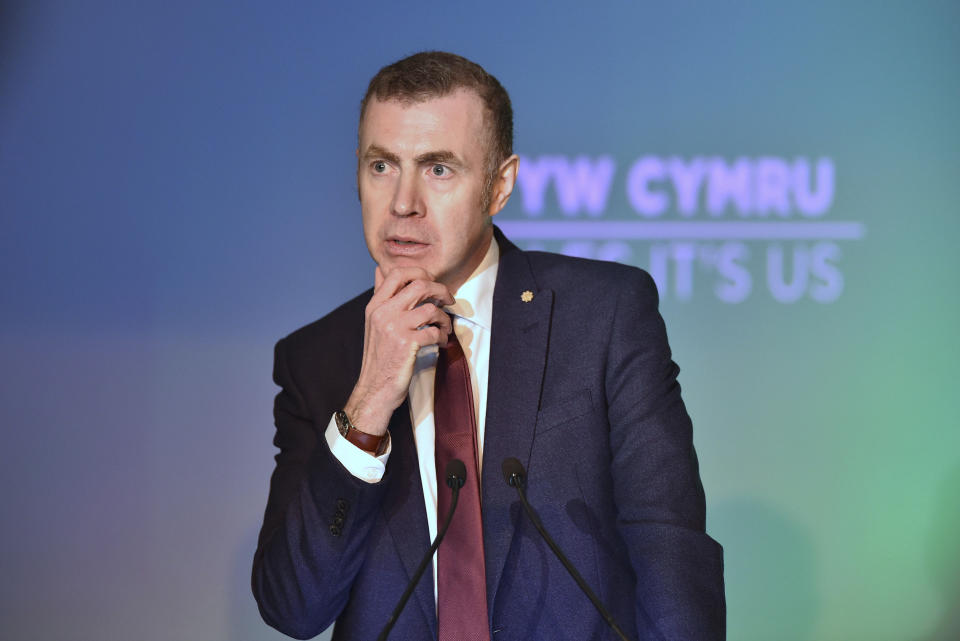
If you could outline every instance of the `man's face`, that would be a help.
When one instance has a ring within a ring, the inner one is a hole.
[[[416,103],[370,100],[361,124],[358,154],[358,180],[365,240],[371,255],[385,274],[397,266],[417,266],[426,270],[435,280],[444,284],[454,293],[484,258],[492,235],[491,217],[502,205],[495,205],[485,212],[481,202],[488,169],[487,164],[488,136],[486,131],[483,104],[475,91],[459,90],[449,95]]]

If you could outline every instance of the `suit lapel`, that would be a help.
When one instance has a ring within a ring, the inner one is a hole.
[[[482,477],[483,499],[483,525],[487,578],[488,607],[492,618],[496,594],[515,527],[510,518],[510,505],[517,500],[516,491],[503,480],[501,469],[503,459],[516,456],[526,467],[529,462],[546,361],[554,292],[546,289],[538,289],[526,256],[498,233],[497,239],[501,248],[501,258],[494,295]]]
[[[392,449],[388,468],[390,479],[382,505],[383,514],[409,581],[413,576],[417,567],[430,545],[429,531],[424,510],[424,499],[415,444],[413,438],[408,401],[404,402],[392,415],[389,428],[392,441]],[[435,640],[437,626],[432,575],[428,570],[414,589],[415,597],[427,622],[432,635]]]

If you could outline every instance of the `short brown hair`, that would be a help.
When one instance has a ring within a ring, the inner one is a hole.
[[[488,153],[488,172],[491,184],[493,175],[500,163],[512,154],[513,134],[513,114],[509,96],[497,79],[474,62],[455,54],[439,51],[428,51],[414,54],[382,68],[371,80],[361,103],[360,116],[361,127],[366,108],[371,98],[381,101],[392,100],[414,103],[445,96],[461,88],[473,90],[478,94],[487,111],[490,146]]]

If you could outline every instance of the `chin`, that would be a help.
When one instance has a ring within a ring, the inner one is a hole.
[[[392,257],[378,263],[381,269],[381,271],[386,272],[399,267],[418,267],[432,274],[432,272],[429,265],[420,260],[414,258],[400,257]]]

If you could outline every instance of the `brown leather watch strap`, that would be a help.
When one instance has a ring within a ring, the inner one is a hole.
[[[380,435],[369,434],[358,429],[350,422],[349,418],[344,411],[339,410],[336,417],[339,429],[344,438],[361,449],[379,455],[385,447],[388,437],[387,433]]]
[[[354,428],[349,430],[345,438],[358,447],[368,452],[379,453],[381,445],[386,439],[386,434],[381,436],[369,434]]]

